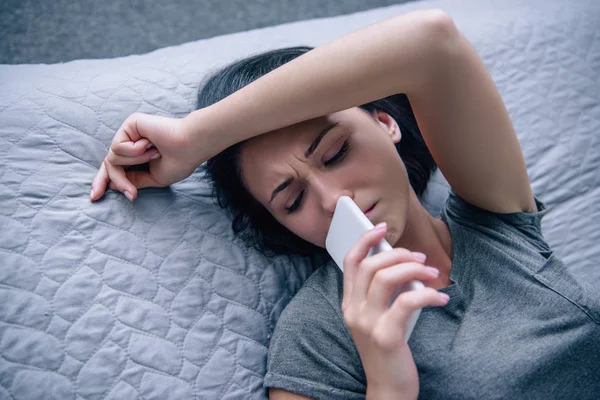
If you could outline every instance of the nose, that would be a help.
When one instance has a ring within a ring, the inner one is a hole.
[[[354,195],[352,191],[347,189],[336,186],[331,184],[331,182],[325,182],[321,180],[317,180],[315,183],[315,189],[320,197],[321,202],[321,206],[323,210],[329,217],[333,216],[339,198],[343,196],[347,196],[354,199]]]

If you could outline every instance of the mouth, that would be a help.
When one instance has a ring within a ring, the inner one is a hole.
[[[369,219],[371,215],[377,204],[378,203],[375,203],[368,208],[369,209],[363,210],[364,215],[365,214]]]

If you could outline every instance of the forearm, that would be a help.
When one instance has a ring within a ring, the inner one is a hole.
[[[392,18],[347,35],[315,49],[270,73],[214,105],[190,114],[186,119],[194,134],[205,139],[209,137],[216,152],[245,139],[313,118],[362,104],[397,93],[410,94],[417,91],[441,65],[443,51],[449,38],[455,37],[456,29],[448,16],[438,11],[420,11]]]

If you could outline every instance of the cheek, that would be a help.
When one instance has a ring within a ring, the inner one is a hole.
[[[317,246],[324,248],[325,244],[325,240],[329,227],[329,222],[318,210],[312,199],[308,204],[304,204],[303,210],[293,217],[288,219],[283,225],[294,234],[307,241]]]
[[[394,143],[388,136],[388,134],[377,129],[366,132],[368,131],[365,130],[354,136],[357,147],[364,158],[368,158],[371,160],[375,160],[379,163],[387,163],[395,161],[399,157]]]
[[[403,172],[404,166],[394,146],[386,143],[371,143],[370,145],[366,145],[357,152],[355,160],[352,163],[352,171],[348,171],[356,179],[360,176],[367,178],[370,183],[385,184],[391,181],[398,182],[398,174]]]

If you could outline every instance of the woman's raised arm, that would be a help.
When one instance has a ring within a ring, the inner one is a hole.
[[[435,160],[454,190],[469,202],[487,210],[504,213],[534,210],[535,206],[520,146],[504,104],[485,66],[469,42],[457,29],[449,16],[438,9],[404,14],[375,24],[328,43],[282,66],[214,105],[188,115],[199,141],[218,132],[222,132],[212,144],[219,151],[235,143],[266,132],[399,93],[407,94],[425,140]],[[207,157],[200,150],[200,162]]]
[[[193,112],[183,119],[156,117],[144,114],[134,114],[125,121],[114,137],[110,151],[92,183],[91,201],[100,199],[107,187],[124,192],[131,201],[137,196],[137,188],[168,185],[183,179],[191,174],[195,167],[233,144],[263,133],[401,92],[409,94],[418,92],[437,71],[442,70],[444,55],[459,35],[450,17],[438,9],[408,13],[388,19],[342,37],[313,50],[266,75],[216,104]],[[149,171],[126,171],[127,166],[149,162]],[[133,145],[144,138],[149,140],[156,149]]]
[[[409,98],[424,138],[435,160],[455,191],[468,201],[482,208],[498,212],[513,212],[536,209],[518,140],[502,100],[482,61],[466,38],[458,31],[450,17],[441,10],[428,10],[404,14],[372,25],[330,42],[299,57],[255,81],[217,103],[191,113],[181,121],[163,123],[165,133],[149,129],[147,134],[139,127],[154,126],[141,115],[126,122],[115,137],[111,151],[93,183],[92,201],[101,196],[107,186],[136,196],[136,187],[171,184],[188,176],[196,166],[235,143],[303,121],[362,104],[397,93],[405,93]],[[159,156],[146,152],[142,158],[163,157],[151,161],[149,172],[126,173],[122,166],[135,164],[133,157],[143,154],[122,151],[128,142],[148,138],[158,150]],[[132,183],[132,178],[142,183]]]
[[[397,93],[411,94],[421,92],[435,74],[443,70],[444,61],[449,49],[460,36],[449,16],[438,9],[408,13],[388,19],[354,32],[316,48],[269,73],[215,104],[192,113],[185,118],[199,143],[210,137],[212,141],[210,154],[200,153],[199,163],[231,145],[258,135],[314,118],[362,104]]]

